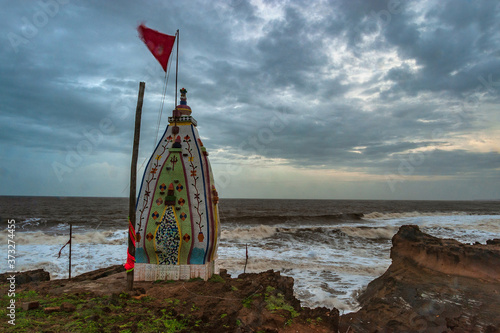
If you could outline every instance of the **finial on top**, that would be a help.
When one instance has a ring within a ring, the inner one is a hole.
[[[191,109],[187,104],[187,96],[186,98],[187,91],[185,88],[181,88],[180,91],[181,94],[180,99],[180,104],[175,108],[180,111],[181,115],[190,115],[191,113]]]
[[[187,99],[186,95],[187,91],[185,88],[181,88],[180,91],[181,94],[180,98],[181,102],[180,100],[180,105],[187,105]]]

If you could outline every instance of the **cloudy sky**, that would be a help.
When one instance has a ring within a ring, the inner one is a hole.
[[[74,0],[2,1],[0,67],[0,195],[115,196],[127,196],[135,111],[139,81],[146,81],[140,149],[139,166],[148,159],[174,105],[174,69],[170,73],[166,100],[157,135],[164,72],[139,38],[135,27],[144,22],[147,26],[171,35],[180,28],[179,85],[188,89],[188,100],[210,156],[220,195],[229,198],[392,199],[500,199],[500,1],[442,0],[429,1],[363,0],[301,1],[234,0],[206,1],[80,1]]]

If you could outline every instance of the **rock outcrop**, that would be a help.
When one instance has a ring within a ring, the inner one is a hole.
[[[114,265],[112,266],[103,268],[81,274],[73,278],[72,281],[84,281],[95,280],[99,279],[115,274],[123,272],[125,272],[125,269],[123,265]]]
[[[20,285],[33,282],[38,283],[36,282],[50,281],[50,273],[42,269],[36,269],[38,270],[33,270],[21,272],[10,273],[6,273],[0,274],[0,280],[5,282],[7,278],[13,275],[15,276],[16,285]]]
[[[29,305],[26,305],[26,316],[37,319],[29,331],[67,331],[64,327],[71,326],[75,318],[83,318],[87,321],[94,322],[95,327],[108,329],[112,332],[122,331],[125,324],[132,332],[155,331],[166,331],[168,323],[180,323],[186,327],[182,332],[298,332],[325,333],[338,331],[339,313],[337,309],[317,308],[303,308],[293,294],[294,279],[271,270],[259,273],[242,274],[234,279],[224,270],[207,281],[192,279],[188,281],[135,281],[133,291],[126,290],[126,273],[120,265],[107,268],[85,273],[70,280],[64,279],[21,285],[15,292],[30,297],[24,300],[44,304],[44,313],[58,316],[58,327],[54,328],[49,316],[39,319],[40,311],[35,309],[28,312]],[[106,321],[110,318],[120,318],[113,321],[112,327],[107,327]],[[161,325],[165,319],[169,319],[160,330],[155,325]],[[5,293],[7,286],[0,286],[0,292]],[[155,328],[155,330],[143,330],[146,326]],[[129,318],[132,307],[135,315]],[[0,322],[0,332],[5,327]],[[74,313],[71,317],[62,313]]]
[[[370,283],[359,299],[361,308],[358,312],[342,316],[340,332],[415,332],[500,332],[500,244],[494,240],[485,244],[466,245],[452,239],[441,239],[425,234],[416,226],[401,226],[392,240],[393,245],[391,252],[392,264],[384,274]]]
[[[391,256],[393,263],[407,259],[414,261],[418,265],[439,272],[452,275],[468,277],[490,281],[500,282],[500,252],[494,250],[496,243],[489,241],[486,246],[481,244],[471,245],[466,245],[452,239],[442,239],[430,236],[420,231],[417,226],[402,226],[393,239],[393,247],[391,251]]]

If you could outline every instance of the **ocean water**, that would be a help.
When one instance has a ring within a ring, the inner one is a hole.
[[[354,296],[371,281],[385,272],[391,262],[389,257],[392,237],[403,224],[417,224],[425,232],[438,237],[453,238],[465,243],[484,242],[489,239],[500,238],[500,201],[389,201],[355,200],[307,200],[221,199],[220,204],[222,235],[218,252],[219,266],[235,276],[243,272],[247,246],[249,256],[247,272],[257,272],[273,269],[295,278],[295,293],[304,306],[318,306],[335,307],[345,312],[355,311],[358,306]],[[68,277],[68,246],[58,255],[60,249],[69,239],[69,224],[73,224],[72,261],[72,276],[111,265],[124,263],[126,259],[128,198],[0,197],[0,217],[3,234],[0,238],[0,246],[4,248],[5,257],[0,262],[0,272],[7,272],[7,219],[16,219],[16,271],[43,268],[50,272],[52,279]]]

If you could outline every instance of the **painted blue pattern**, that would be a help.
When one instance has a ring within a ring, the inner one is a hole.
[[[205,251],[201,248],[194,247],[191,254],[190,264],[204,264]]]
[[[143,248],[138,248],[140,247],[136,248],[135,256],[136,260],[136,263],[148,263],[148,258],[147,260],[146,254]]]
[[[162,219],[161,223],[157,229],[155,236],[155,240],[156,250],[161,252],[157,253],[158,257],[158,264],[174,265],[178,265],[178,255],[180,243],[180,236],[179,231],[172,206],[168,206]]]

